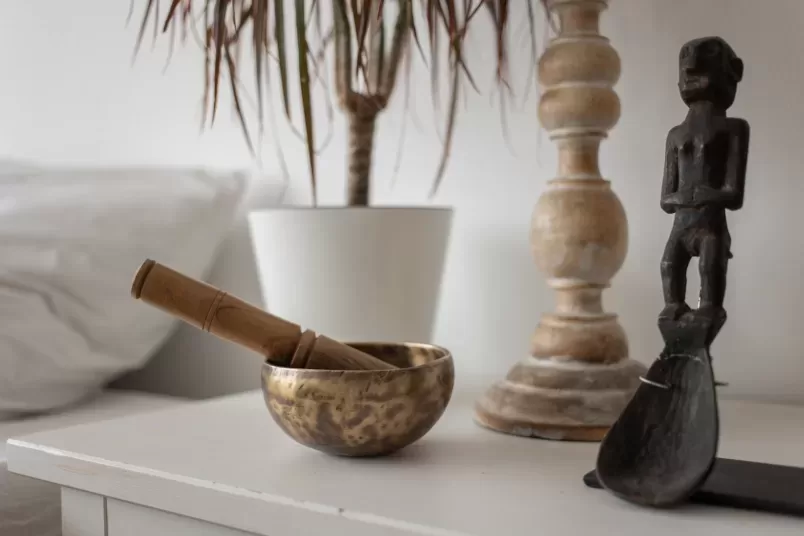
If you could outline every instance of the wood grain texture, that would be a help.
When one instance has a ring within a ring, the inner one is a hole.
[[[476,405],[476,421],[495,430],[524,436],[574,440],[600,440],[633,395],[645,366],[628,359],[628,341],[616,315],[603,310],[602,293],[625,261],[628,244],[628,228],[625,210],[608,182],[601,175],[598,156],[600,144],[620,118],[620,101],[613,87],[620,77],[620,58],[607,39],[599,34],[599,19],[608,2],[600,0],[548,0],[547,7],[559,20],[559,32],[540,58],[539,77],[543,90],[539,107],[539,119],[558,149],[558,174],[548,183],[533,212],[530,240],[535,261],[556,293],[555,311],[542,317],[531,340],[531,356],[512,367],[506,379],[492,386]]]
[[[302,332],[299,325],[276,316],[210,285],[187,276],[152,260],[146,260],[135,275],[131,292],[133,297],[141,300],[196,327],[265,356],[266,360],[280,366],[295,366],[340,370],[369,370],[394,368],[388,363],[331,339],[319,336],[308,330],[302,355],[297,350],[302,339]]]

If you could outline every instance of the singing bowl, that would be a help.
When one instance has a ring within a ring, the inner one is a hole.
[[[352,346],[400,368],[385,370],[326,370],[287,368],[264,363],[262,370],[262,389],[266,405],[274,421],[289,436],[300,444],[329,454],[341,456],[381,456],[400,450],[423,437],[441,417],[451,398],[454,382],[454,361],[448,350],[428,344],[348,343]]]

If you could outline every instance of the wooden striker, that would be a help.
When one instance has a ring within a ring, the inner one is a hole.
[[[206,283],[196,280],[151,260],[146,260],[135,275],[131,291],[133,298],[139,299],[200,329],[264,355],[267,361],[273,365],[297,368],[341,370],[361,370],[392,369],[396,367],[347,345],[318,334],[311,330],[302,331],[300,326],[267,312]]]

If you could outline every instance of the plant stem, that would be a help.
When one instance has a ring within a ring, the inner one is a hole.
[[[371,157],[373,148],[376,118],[377,113],[348,113],[349,131],[348,164],[348,206],[368,206],[370,198]]]

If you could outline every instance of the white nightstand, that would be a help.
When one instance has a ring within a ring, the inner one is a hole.
[[[185,405],[175,409],[53,431],[11,440],[8,447],[9,470],[61,485],[65,536],[232,536],[248,532],[268,536],[398,536],[403,535],[462,536],[563,535],[610,534],[644,536],[712,534],[747,535],[804,535],[804,519],[704,506],[691,506],[671,511],[656,511],[635,507],[604,492],[586,488],[581,476],[593,467],[598,444],[556,442],[516,438],[487,431],[472,423],[471,407],[474,396],[456,394],[444,417],[424,439],[394,456],[374,459],[347,459],[327,456],[294,443],[273,423],[258,392]],[[804,407],[722,402],[722,456],[804,466]]]

